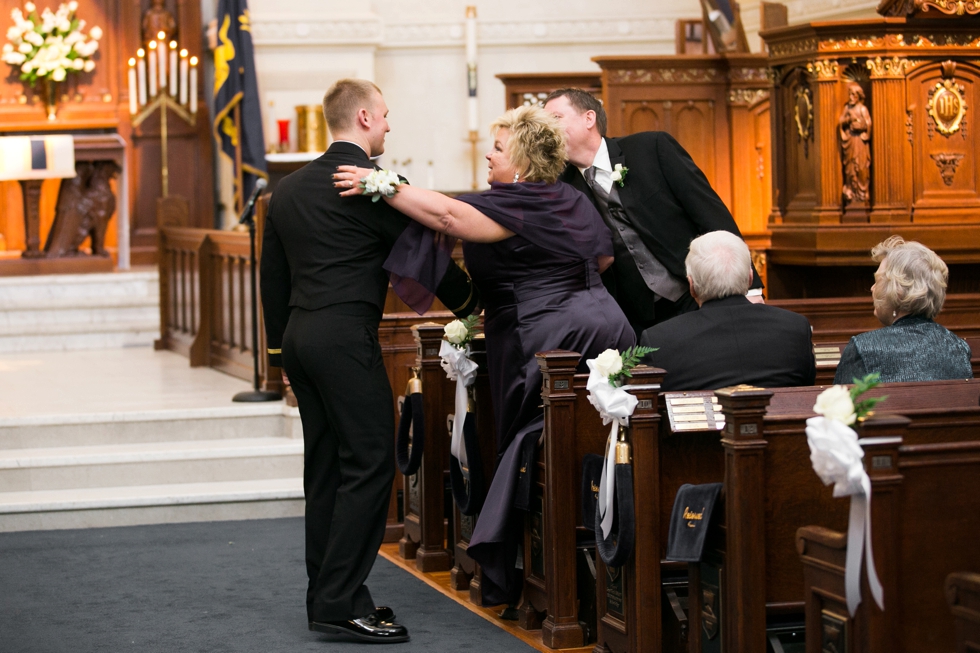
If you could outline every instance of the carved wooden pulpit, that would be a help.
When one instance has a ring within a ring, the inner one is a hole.
[[[772,238],[769,260],[769,297],[780,298],[866,296],[874,279],[870,248],[893,233],[930,246],[950,265],[950,293],[980,292],[980,169],[976,155],[980,142],[974,122],[980,96],[980,3],[945,0],[885,0],[878,10],[892,17],[869,20],[799,25],[763,32],[769,48],[773,79],[774,199],[770,222]]]

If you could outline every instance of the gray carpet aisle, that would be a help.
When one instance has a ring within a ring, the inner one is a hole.
[[[43,531],[0,534],[0,653],[108,652],[171,653],[182,651],[245,653],[363,651],[431,652],[472,651],[482,653],[529,652],[534,650],[380,557],[368,582],[376,601],[392,607],[413,638],[409,643],[385,645],[382,649],[308,631],[305,613],[306,568],[303,559],[303,519],[284,519],[181,524],[61,531]]]

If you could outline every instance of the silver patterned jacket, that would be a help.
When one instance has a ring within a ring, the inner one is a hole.
[[[881,382],[902,382],[965,379],[973,378],[971,362],[971,348],[966,342],[941,325],[921,316],[906,316],[897,320],[891,325],[852,337],[843,353],[835,375],[835,384],[849,384],[856,378],[860,379],[869,373],[879,372]]]

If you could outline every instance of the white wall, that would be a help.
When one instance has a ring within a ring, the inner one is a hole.
[[[466,83],[463,24],[467,4],[476,4],[478,13],[480,123],[487,124],[504,110],[504,86],[494,75],[502,73],[599,71],[590,58],[599,55],[673,54],[675,19],[700,16],[699,0],[620,0],[604,3],[580,0],[375,0],[353,5],[332,0],[250,0],[256,58],[268,142],[276,140],[275,118],[291,118],[295,129],[295,104],[318,104],[328,85],[347,75],[374,80],[382,89],[390,110],[391,131],[382,165],[391,166],[393,161],[419,185],[428,184],[430,160],[436,189],[461,190],[469,188],[472,173],[466,122]],[[873,16],[877,0],[791,0],[790,22]],[[742,14],[753,49],[758,51],[758,0],[742,0]],[[490,146],[484,131],[479,146],[481,155]],[[482,181],[485,169],[481,158],[478,177]]]

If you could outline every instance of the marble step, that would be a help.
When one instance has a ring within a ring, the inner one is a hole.
[[[20,276],[0,277],[0,308],[22,304],[38,305],[44,302],[75,301],[79,305],[84,305],[86,301],[103,300],[108,297],[157,297],[159,290],[159,275],[157,269],[150,270],[96,274]]]
[[[0,353],[36,351],[57,351],[77,349],[114,348],[149,345],[159,336],[159,277],[156,269],[133,272],[0,278]]]
[[[122,487],[94,487],[85,489],[0,492],[0,532],[117,526],[166,523],[302,516],[304,512],[302,476],[298,475],[284,478],[196,483],[176,483]]]
[[[159,338],[159,309],[155,305],[143,308],[99,313],[88,309],[50,312],[40,320],[29,318],[23,321],[15,319],[7,320],[8,316],[0,314],[0,338],[59,336],[125,332],[130,333],[155,333]]]
[[[148,329],[141,325],[129,329],[101,330],[92,330],[80,333],[75,328],[68,332],[33,335],[22,334],[16,335],[0,335],[0,353],[51,351],[63,351],[89,349],[117,349],[127,347],[151,346],[160,335],[159,328]]]
[[[297,409],[278,402],[255,404],[233,404],[228,396],[229,405],[225,407],[212,407],[57,415],[53,414],[0,418],[0,454],[12,449],[41,449],[51,447],[79,447],[89,445],[117,445],[204,440],[239,439],[267,437],[302,439],[302,428]]]
[[[187,441],[120,445],[95,445],[75,447],[53,447],[30,449],[9,449],[0,451],[0,492],[22,492],[34,490],[72,490],[86,488],[195,483],[301,477],[303,466],[303,441],[288,438],[266,437],[260,438]]]

